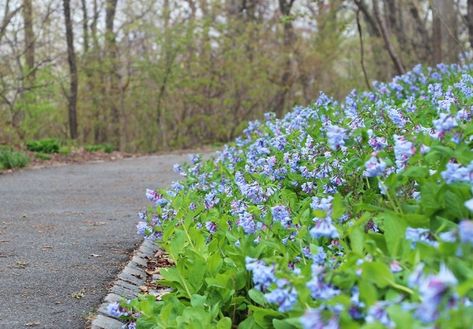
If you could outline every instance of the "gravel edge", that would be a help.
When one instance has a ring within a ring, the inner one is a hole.
[[[107,313],[107,307],[109,303],[117,302],[122,298],[133,299],[141,292],[139,287],[145,283],[146,277],[147,275],[145,271],[147,267],[148,260],[152,258],[159,248],[152,240],[144,240],[140,247],[136,250],[128,263],[114,282],[113,285],[103,300],[102,304],[98,307],[96,316],[92,320],[90,329],[119,329],[124,328],[125,323]]]

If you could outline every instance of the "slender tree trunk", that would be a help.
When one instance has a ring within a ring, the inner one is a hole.
[[[371,87],[367,73],[365,66],[364,59],[364,47],[362,29],[359,15],[360,13],[360,9],[356,9],[356,20],[360,46],[360,62],[365,82],[366,85],[368,89],[371,89]]]
[[[10,0],[6,0],[6,2],[4,5],[4,10],[1,22],[0,23],[0,42],[1,42],[6,32],[7,27],[10,23],[14,16],[19,12],[22,7],[20,6],[12,10],[10,10]]]
[[[76,56],[74,46],[74,40],[72,23],[71,18],[70,0],[63,0],[63,4],[65,24],[67,47],[68,58],[68,62],[70,74],[70,87],[68,95],[68,108],[70,137],[75,140],[78,136],[77,127],[77,105],[78,83],[78,75],[76,61]]]
[[[473,49],[473,0],[468,0],[467,5],[467,22],[468,26],[469,36],[470,47],[472,47]]]
[[[35,39],[33,27],[33,13],[32,0],[23,0],[22,8],[23,8],[22,12],[23,16],[24,28],[25,54],[26,70],[25,75],[30,87],[34,83],[35,77]]]
[[[433,0],[432,4],[433,20],[433,37],[434,59],[434,64],[442,62],[453,63],[457,62],[460,49],[460,46],[458,38],[457,16],[454,2],[451,0]]]
[[[86,0],[81,0],[81,6],[83,17],[82,25],[83,35],[83,51],[86,55],[89,49],[89,38],[88,19],[88,13],[87,4]]]
[[[395,67],[398,74],[403,74],[405,72],[404,66],[399,56],[394,49],[394,48],[389,37],[388,32],[379,11],[377,0],[373,0],[373,9],[375,18],[377,22],[387,51]]]
[[[432,64],[437,64],[442,62],[443,55],[442,46],[443,42],[442,37],[442,33],[441,24],[442,24],[438,7],[438,4],[432,6],[432,16],[433,14],[432,23],[432,47],[433,51],[432,56]]]
[[[291,15],[291,10],[295,0],[279,0],[279,9],[280,13],[284,16],[283,27],[283,37],[284,51],[287,58],[285,63],[283,72],[280,83],[282,89],[276,96],[274,102],[274,109],[278,117],[282,117],[285,108],[287,96],[291,87],[290,79],[291,77],[291,67],[292,63],[291,56],[293,46],[295,42],[295,36],[292,23],[287,17]]]
[[[107,0],[106,3],[105,30],[105,60],[106,64],[108,81],[107,86],[107,94],[108,104],[110,111],[110,119],[111,143],[120,148],[120,117],[119,108],[117,103],[119,95],[119,77],[117,61],[117,55],[116,36],[114,30],[114,25],[118,0]]]
[[[416,53],[419,61],[424,63],[428,62],[432,62],[431,58],[432,56],[432,43],[427,29],[424,22],[420,16],[418,6],[414,0],[409,1],[409,12],[414,22],[414,32],[416,36],[411,37],[411,41],[412,47]]]

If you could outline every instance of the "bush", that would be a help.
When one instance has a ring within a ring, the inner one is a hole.
[[[46,153],[38,152],[36,152],[35,155],[36,158],[40,160],[47,161],[47,160],[51,160],[51,155]]]
[[[58,153],[60,149],[60,142],[56,139],[49,138],[47,139],[38,140],[34,141],[31,141],[27,143],[27,149],[33,152],[37,152],[49,154],[54,153]]]
[[[8,148],[0,148],[0,169],[7,169],[20,168],[24,167],[29,163],[29,159],[27,155],[21,152],[17,152],[12,150]]]
[[[158,242],[175,265],[161,270],[160,285],[173,289],[158,302],[154,296],[141,296],[127,303],[110,304],[109,312],[135,321],[138,328],[466,328],[473,322],[473,223],[472,219],[473,153],[471,147],[473,139],[473,66],[441,65],[436,69],[418,67],[390,83],[375,83],[373,92],[350,93],[342,104],[323,94],[308,108],[299,107],[279,120],[269,113],[264,122],[252,122],[241,137],[221,151],[212,162],[193,157],[189,165],[175,167],[185,178],[166,191],[147,190],[147,197],[154,205],[141,215],[138,232]],[[126,315],[139,313],[140,317]]]
[[[72,147],[70,146],[61,146],[58,151],[61,155],[65,155],[65,156],[69,155],[72,151]]]
[[[108,144],[95,144],[91,145],[88,145],[84,146],[84,149],[88,152],[97,152],[112,153],[115,149],[112,145]]]

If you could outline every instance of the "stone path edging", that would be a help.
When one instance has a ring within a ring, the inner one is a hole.
[[[121,329],[126,324],[117,318],[107,314],[107,307],[109,303],[117,302],[122,298],[133,299],[141,292],[139,287],[144,284],[147,276],[146,271],[148,259],[154,256],[159,248],[152,240],[144,240],[140,247],[135,251],[133,256],[129,262],[118,276],[112,287],[97,310],[97,314],[91,324],[91,329]]]

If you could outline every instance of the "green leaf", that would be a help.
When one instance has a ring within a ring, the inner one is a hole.
[[[374,304],[378,299],[377,291],[373,284],[370,282],[366,280],[360,280],[358,284],[359,289],[360,293],[360,298],[369,306]]]
[[[353,252],[359,255],[362,255],[363,251],[364,237],[365,234],[362,227],[358,226],[359,227],[354,227],[349,236],[350,238],[350,244]]]
[[[403,176],[413,178],[424,178],[429,176],[429,171],[427,167],[419,166],[411,166],[413,167],[408,167],[402,174]]]
[[[406,226],[405,222],[394,214],[385,213],[381,215],[384,223],[384,235],[386,242],[387,249],[388,249],[391,256],[394,257],[398,256],[400,247],[405,235]]]
[[[220,319],[217,324],[216,328],[219,329],[231,329],[232,325],[232,322],[230,318],[226,317]]]
[[[273,319],[273,327],[276,329],[291,329],[298,328],[298,326],[290,322],[294,322],[293,319],[287,319],[281,320],[277,319]]]
[[[256,303],[262,306],[263,306],[267,305],[267,301],[262,292],[258,290],[253,288],[248,291],[248,295],[252,301],[253,300]]]
[[[386,264],[379,262],[366,262],[362,264],[362,278],[367,281],[371,282],[378,286],[378,287],[383,288],[387,286],[394,281],[393,275],[389,268]]]
[[[335,219],[339,219],[345,213],[345,209],[342,196],[338,193],[336,194],[335,194],[332,205],[333,209],[332,214],[332,218]]]

